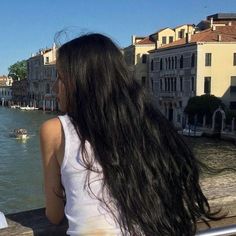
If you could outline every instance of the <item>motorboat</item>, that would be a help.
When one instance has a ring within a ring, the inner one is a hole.
[[[191,128],[186,128],[180,131],[178,131],[178,133],[184,135],[184,136],[197,137],[201,137],[203,133],[203,131],[190,129]]]
[[[22,128],[18,128],[20,129],[14,129],[13,132],[10,133],[10,136],[16,138],[16,139],[20,139],[24,140],[29,138],[29,136],[27,130]]]
[[[18,105],[11,105],[10,108],[16,109],[21,107]]]
[[[34,110],[38,110],[39,108],[27,106],[25,107],[20,107],[21,110],[25,110],[29,111]]]

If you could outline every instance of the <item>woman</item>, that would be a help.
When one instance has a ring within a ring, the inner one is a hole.
[[[122,54],[116,45],[108,38],[100,34],[91,34],[79,37],[61,46],[58,51],[57,64],[58,75],[56,88],[60,108],[66,115],[49,120],[42,125],[40,132],[45,184],[46,204],[46,215],[52,223],[60,223],[65,213],[69,223],[68,234],[73,235],[183,235],[189,236],[195,233],[197,220],[216,219],[210,209],[208,202],[199,185],[199,164],[188,147],[170,124],[152,104],[142,87],[131,77],[126,65]],[[65,190],[66,201],[65,208],[62,195]]]

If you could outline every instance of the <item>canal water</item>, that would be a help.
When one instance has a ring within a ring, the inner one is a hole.
[[[4,212],[5,214],[43,207],[44,205],[43,187],[42,180],[42,169],[39,142],[39,126],[46,120],[56,116],[56,114],[48,113],[41,111],[23,111],[15,109],[0,107],[0,211]],[[198,138],[196,139],[187,139],[187,142],[192,146],[195,153],[199,159],[210,166],[217,168],[228,167],[236,167],[236,146],[228,142],[204,138]],[[227,185],[227,181],[230,181],[236,178],[236,173],[226,172],[222,172],[220,178],[215,178],[215,176],[203,176],[206,180],[203,184],[206,189],[210,188],[211,180],[212,178],[216,179],[216,183],[220,186]],[[25,142],[10,137],[9,132],[16,128],[26,128],[30,134],[30,138]]]
[[[44,203],[43,195],[42,172],[39,139],[39,127],[44,121],[55,116],[55,114],[45,113],[42,111],[24,111],[2,107],[0,107],[0,211],[7,213],[17,212],[19,211],[43,207]],[[16,128],[26,128],[30,134],[30,138],[24,142],[10,137],[9,133]]]

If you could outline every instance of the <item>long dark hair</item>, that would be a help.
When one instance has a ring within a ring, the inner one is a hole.
[[[101,165],[103,173],[103,183],[118,214],[117,220],[123,233],[133,235],[184,235],[189,236],[195,234],[197,220],[216,219],[215,213],[211,213],[210,206],[199,185],[199,164],[192,152],[172,126],[151,102],[148,94],[132,76],[128,70],[121,51],[108,37],[100,34],[90,34],[82,36],[62,45],[58,51],[57,66],[58,72],[65,86],[67,95],[67,112],[73,123],[80,137],[84,163],[89,172],[93,170],[93,164],[86,155],[85,141],[89,142],[93,149],[96,161]]]

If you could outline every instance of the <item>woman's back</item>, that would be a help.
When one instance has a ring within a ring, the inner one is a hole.
[[[88,171],[84,166],[80,150],[80,140],[68,116],[64,115],[65,116],[59,116],[63,129],[65,137],[65,150],[63,160],[61,167],[61,175],[62,183],[64,187],[66,196],[65,214],[68,220],[69,226],[67,233],[70,235],[120,235],[119,226],[116,226],[115,222],[108,213],[108,212],[103,209],[103,204],[97,199],[102,197],[102,177],[101,169],[97,163],[96,167],[101,170],[99,174],[93,171],[90,172],[90,186],[88,186],[86,180]],[[90,158],[94,158],[91,148],[88,142],[86,144],[86,149]]]

